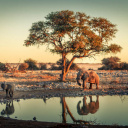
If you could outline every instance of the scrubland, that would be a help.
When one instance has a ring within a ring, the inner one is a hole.
[[[87,91],[82,91],[82,87],[78,85],[76,81],[77,71],[73,70],[69,71],[69,72],[66,77],[66,81],[64,82],[62,82],[59,80],[61,72],[60,70],[38,70],[36,71],[17,72],[13,73],[6,72],[8,73],[0,72],[0,83],[1,83],[5,81],[7,83],[14,84],[15,85],[15,89],[14,98],[23,98],[23,96],[19,95],[18,97],[18,95],[21,91],[25,93],[25,98],[30,97],[34,97],[53,96],[61,96],[59,95],[68,96],[72,96],[91,95],[116,95],[114,94],[127,95],[128,93],[128,71],[126,70],[109,70],[96,70],[100,78],[100,83],[99,90],[96,90],[95,87],[96,87],[94,84],[92,90],[87,89]],[[39,95],[34,94],[36,95],[31,94],[28,96],[29,92],[30,93],[39,92],[41,93],[36,93]],[[2,93],[4,93],[0,87],[1,92],[2,92],[0,96],[4,97]],[[89,83],[87,83],[87,88],[89,88]],[[45,95],[48,94],[51,93],[50,95]],[[42,95],[41,91],[42,92],[44,93]]]

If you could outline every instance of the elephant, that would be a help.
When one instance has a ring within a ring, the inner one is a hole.
[[[1,115],[9,115],[13,114],[15,110],[14,109],[13,101],[7,101],[6,104],[6,108],[1,111]]]
[[[13,97],[14,89],[14,85],[8,84],[6,84],[5,82],[1,84],[1,86],[3,89],[3,91],[6,90],[6,97],[10,97],[8,96]]]
[[[83,101],[83,105],[84,106],[80,107],[81,101],[78,102],[77,107],[77,111],[79,115],[88,115],[89,113],[93,114],[96,113],[99,108],[99,96],[97,96],[96,102],[94,101],[92,101],[92,96],[89,96],[90,100],[90,101],[88,104],[86,101],[86,96],[84,96]]]
[[[91,84],[90,85],[89,89],[92,89],[92,84],[96,84],[96,89],[99,89],[99,78],[98,74],[94,71],[93,70],[89,71],[87,71],[80,69],[82,70],[79,70],[77,74],[77,79],[76,77],[78,85],[81,86],[81,80],[83,80],[83,90],[86,90],[86,84],[87,82]]]

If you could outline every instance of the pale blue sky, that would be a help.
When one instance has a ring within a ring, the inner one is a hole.
[[[110,42],[115,43],[116,43],[122,46],[122,50],[120,54],[115,55],[122,59],[120,60],[123,61],[128,62],[128,0],[0,0],[0,56],[0,62],[6,63],[7,62],[22,62],[26,59],[31,58],[38,61],[39,62],[56,62],[60,57],[61,56],[55,54],[53,55],[48,50],[47,52],[45,47],[41,46],[39,48],[35,46],[29,47],[27,47],[23,46],[24,40],[26,40],[28,36],[32,23],[43,20],[45,20],[45,16],[51,12],[65,10],[70,10],[75,12],[80,11],[78,12],[83,12],[92,17],[102,17],[106,18],[112,22],[113,23],[117,25],[118,33],[117,31],[116,37]],[[90,59],[86,58],[81,60],[77,60],[74,62],[91,63],[100,63],[103,58],[106,57],[111,56],[115,56],[112,54],[107,55],[109,56],[103,55],[101,55],[94,58],[96,59]]]

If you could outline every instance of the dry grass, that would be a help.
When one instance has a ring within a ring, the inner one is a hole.
[[[37,83],[45,81],[58,81],[60,77],[61,71],[43,70],[39,70],[37,71],[27,71],[24,73],[19,72],[13,73],[7,73],[1,72],[0,75],[0,83],[4,82],[5,80],[8,83],[12,83],[16,85],[20,85],[23,86],[24,84],[27,85],[37,85]],[[102,71],[98,70],[96,71],[99,75],[100,79],[100,85],[108,85],[112,86],[110,85],[124,84],[128,85],[128,71]],[[77,71],[69,71],[68,75],[67,73],[66,81],[75,82],[76,82],[76,79]]]

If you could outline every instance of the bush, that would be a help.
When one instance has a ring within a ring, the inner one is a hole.
[[[27,69],[29,67],[28,63],[23,63],[19,65],[19,70],[23,71]]]
[[[70,68],[72,70],[78,70],[80,68],[76,65],[78,64],[73,63]]]
[[[120,62],[120,58],[116,57],[112,57],[108,58],[104,58],[102,61],[103,66],[100,68],[97,69],[101,70],[128,70],[128,64],[123,62],[119,63]]]
[[[70,66],[70,70],[78,70],[80,68],[76,65],[78,64],[72,63],[71,68]],[[62,68],[62,59],[60,59],[56,62],[59,66],[60,71]],[[68,58],[66,61],[67,65],[69,62]]]
[[[30,58],[24,61],[24,62],[28,64],[29,65],[28,69],[31,70],[39,70],[39,69],[36,64],[37,62],[34,60]]]
[[[8,71],[9,70],[8,67],[7,68],[5,64],[0,62],[0,70],[3,71]]]
[[[128,63],[123,62],[121,63],[120,64],[120,69],[123,70],[128,70]]]
[[[62,69],[61,66],[57,66],[54,64],[53,64],[50,69],[53,70],[61,70]]]
[[[41,70],[47,70],[47,68],[46,64],[41,64],[40,69]]]

